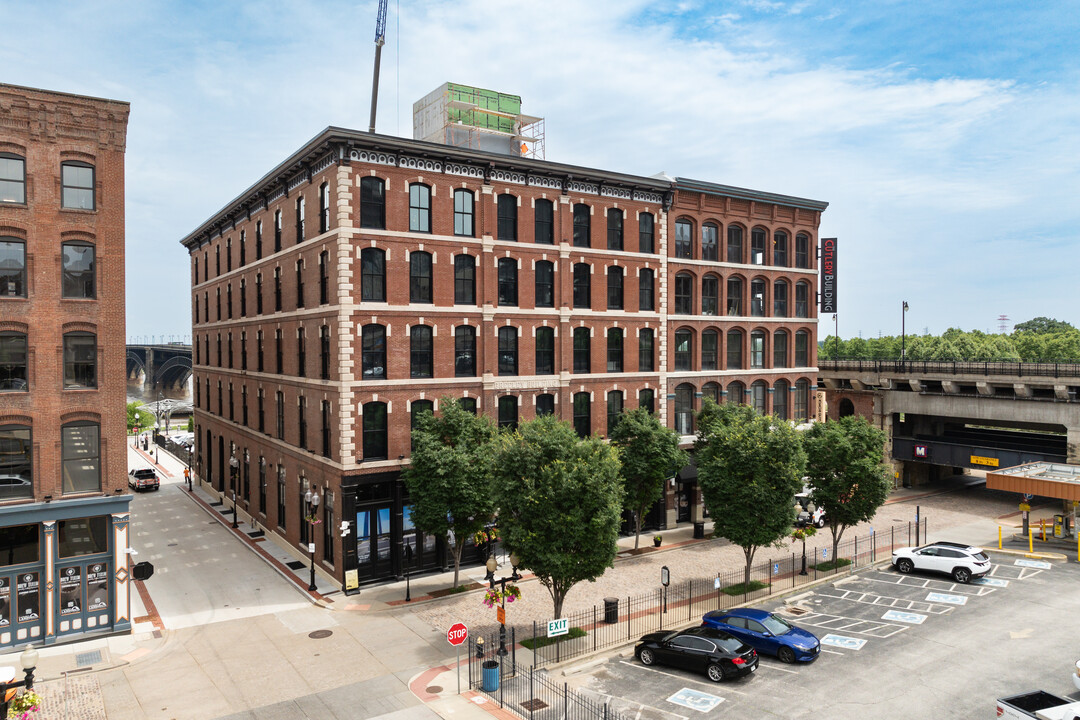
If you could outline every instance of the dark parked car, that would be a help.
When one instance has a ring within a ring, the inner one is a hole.
[[[721,630],[730,634],[754,648],[760,653],[772,655],[786,663],[799,662],[809,662],[814,660],[820,655],[820,642],[814,634],[791,625],[782,618],[765,610],[746,608],[739,608],[728,611],[712,611],[703,616],[703,625]]]
[[[714,682],[746,675],[757,670],[759,659],[755,650],[730,634],[709,627],[697,627],[679,631],[665,631],[649,634],[641,638],[635,649],[635,655],[644,665],[663,664],[704,673]]]
[[[159,490],[160,482],[156,472],[151,468],[141,468],[141,469],[130,470],[128,483],[130,488],[137,490]]]

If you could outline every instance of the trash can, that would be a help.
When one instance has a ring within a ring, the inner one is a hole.
[[[1053,534],[1055,538],[1061,538],[1065,537],[1065,516],[1062,514],[1054,514],[1054,523]]]
[[[482,689],[486,692],[494,692],[498,690],[500,673],[498,661],[492,660],[483,661],[482,668]]]
[[[704,539],[705,535],[705,531],[704,522],[695,522],[693,526],[693,539]]]
[[[619,602],[618,598],[608,597],[604,599],[604,622],[608,624],[614,624],[618,622],[618,606]]]

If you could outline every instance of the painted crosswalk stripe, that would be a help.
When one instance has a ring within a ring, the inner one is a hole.
[[[926,600],[930,602],[938,602],[958,605],[962,605],[966,604],[968,598],[962,595],[958,595],[936,592],[932,592],[927,595]]]
[[[863,639],[831,634],[828,634],[820,639],[820,644],[853,650],[859,650],[866,644],[867,640]]]
[[[882,617],[883,620],[889,620],[913,624],[921,624],[926,620],[927,616],[922,614],[898,611],[896,610],[888,610]]]

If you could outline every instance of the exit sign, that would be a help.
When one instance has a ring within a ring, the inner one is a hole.
[[[568,619],[551,620],[547,624],[547,637],[550,638],[568,634]]]

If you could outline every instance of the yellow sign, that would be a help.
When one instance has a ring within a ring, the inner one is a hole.
[[[505,624],[505,610],[501,605],[497,609],[497,621],[501,624]]]
[[[345,575],[345,586],[347,590],[356,589],[359,587],[358,576],[358,570],[353,569],[351,570],[346,570]]]
[[[972,455],[970,458],[970,463],[974,465],[981,465],[993,467],[999,467],[999,459]]]
[[[1029,504],[1025,502],[1021,502],[1019,505],[1019,510],[1026,512],[1030,511],[1031,508]]]

